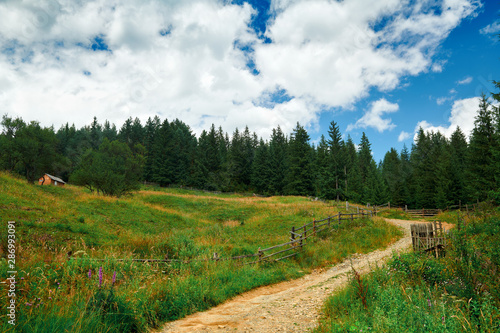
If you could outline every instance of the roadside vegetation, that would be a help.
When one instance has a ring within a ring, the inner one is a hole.
[[[474,214],[461,214],[459,226],[450,231],[450,245],[447,249],[446,257],[437,259],[431,256],[412,252],[395,256],[385,267],[380,267],[367,276],[360,277],[354,272],[349,286],[344,290],[334,295],[325,302],[323,317],[316,332],[490,332],[500,332],[500,246],[500,212],[491,208]]]
[[[16,327],[8,326],[5,314],[1,314],[0,332],[145,332],[151,328],[194,312],[204,310],[238,294],[256,287],[302,276],[316,268],[336,263],[353,253],[365,253],[387,245],[399,237],[400,232],[380,219],[358,220],[337,225],[331,233],[320,234],[311,241],[298,256],[275,263],[248,265],[235,261],[209,261],[215,251],[222,258],[258,252],[258,248],[283,243],[289,240],[291,227],[336,214],[338,210],[330,204],[301,197],[258,197],[233,194],[214,194],[197,191],[144,187],[140,191],[119,198],[99,195],[84,188],[67,185],[63,188],[50,186],[33,186],[7,173],[0,173],[0,213],[2,221],[16,221],[16,245],[17,292]],[[7,281],[7,242],[5,229],[0,235],[0,267],[1,281]],[[127,260],[134,258],[162,258],[192,260],[188,263],[146,263]],[[0,297],[4,303],[6,293],[4,289]],[[103,261],[91,260],[96,258],[107,259]]]

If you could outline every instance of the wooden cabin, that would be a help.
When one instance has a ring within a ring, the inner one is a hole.
[[[46,185],[63,186],[66,184],[63,180],[57,177],[47,174],[44,175],[44,176],[39,179],[39,185]]]

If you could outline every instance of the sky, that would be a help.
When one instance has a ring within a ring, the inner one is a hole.
[[[327,135],[330,123],[335,120],[346,140],[349,135],[358,144],[364,131],[371,142],[374,158],[378,162],[391,147],[401,150],[404,144],[410,149],[416,130],[421,127],[428,131],[440,131],[448,137],[459,126],[468,136],[472,130],[479,96],[495,91],[492,80],[500,80],[500,2],[489,0],[400,1],[394,0],[272,0],[268,1],[190,0],[98,0],[94,1],[56,0],[0,0],[0,113],[57,128],[68,122],[79,127],[90,124],[95,116],[101,124],[106,119],[120,127],[128,117],[137,117],[144,123],[150,117],[173,120],[177,118],[188,124],[197,136],[213,123],[230,133],[245,126],[265,139],[269,139],[272,129],[279,125],[285,133],[291,133],[298,122],[306,128],[313,143],[317,143],[321,135]]]

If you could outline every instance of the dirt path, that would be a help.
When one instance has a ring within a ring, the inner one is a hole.
[[[403,228],[406,236],[383,250],[377,250],[367,254],[353,256],[349,259],[331,268],[316,271],[299,279],[258,288],[238,296],[222,304],[207,311],[193,314],[177,321],[166,324],[160,332],[164,333],[171,332],[257,332],[261,333],[282,332],[306,332],[316,326],[321,307],[325,300],[332,292],[345,286],[348,281],[348,274],[351,270],[351,263],[358,272],[365,273],[372,267],[383,264],[392,255],[393,251],[399,252],[407,250],[411,246],[410,229],[410,224],[419,222],[411,221],[385,219],[389,222]],[[444,225],[448,229],[449,225]]]

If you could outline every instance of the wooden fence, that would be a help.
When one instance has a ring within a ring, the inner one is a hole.
[[[167,256],[162,259],[113,259],[117,261],[158,262],[173,263],[171,262],[186,263],[197,261],[213,261],[242,260],[248,258],[253,258],[250,262],[244,264],[252,264],[264,262],[276,262],[293,256],[300,252],[303,246],[307,244],[306,240],[322,231],[326,231],[334,225],[338,225],[344,221],[354,221],[354,219],[374,216],[371,212],[361,212],[359,213],[342,213],[319,220],[314,220],[297,228],[293,227],[290,232],[290,241],[263,249],[259,248],[256,253],[231,257],[219,257],[218,253],[214,253],[210,258],[200,259],[169,259]],[[83,259],[97,261],[105,261],[111,259],[101,259],[81,258]],[[70,257],[69,259],[78,259]]]
[[[444,249],[446,245],[446,237],[445,230],[442,226],[441,221],[434,221],[434,222],[422,224],[413,224],[410,226],[411,232],[412,243],[414,251],[433,252],[436,257],[443,256],[445,255]]]
[[[428,217],[432,217],[442,212],[442,210],[438,209],[416,209],[412,210],[408,209],[406,211],[410,216],[415,217],[423,217],[421,218]]]

